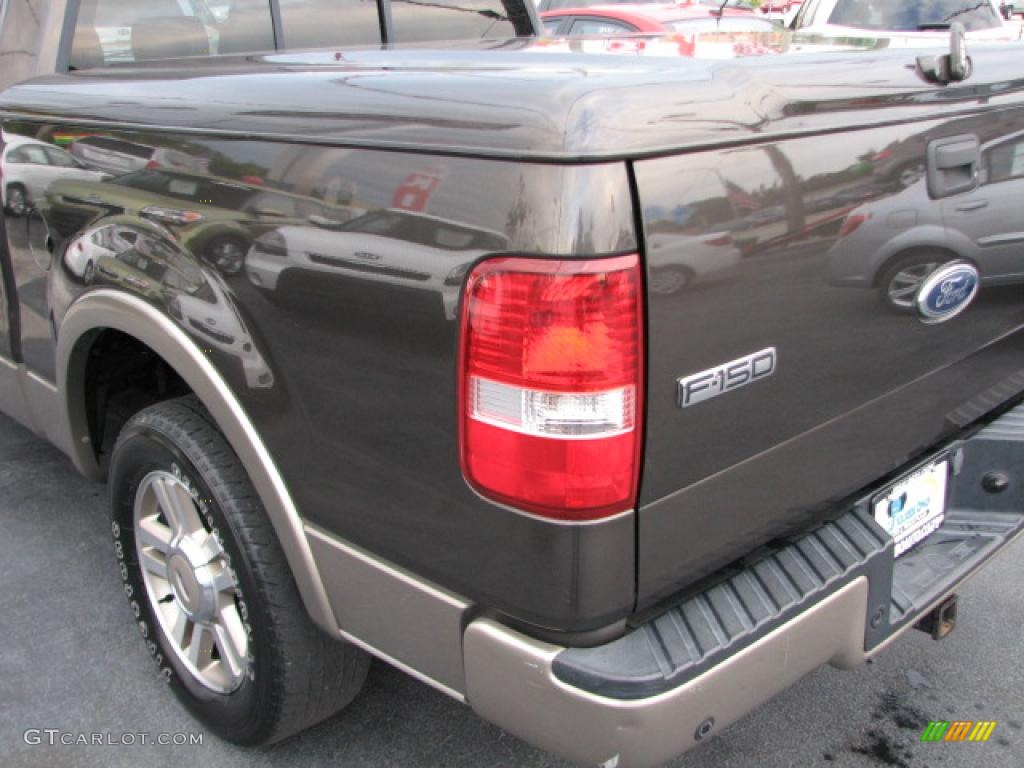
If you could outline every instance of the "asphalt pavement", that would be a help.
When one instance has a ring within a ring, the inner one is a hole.
[[[82,479],[60,452],[0,415],[0,767],[9,768],[80,766],[199,766],[238,767],[335,766],[347,768],[520,766],[534,768],[568,765],[479,719],[470,709],[378,661],[362,694],[347,711],[271,749],[240,749],[201,732],[165,686],[135,629],[115,566],[107,518],[105,488]],[[824,667],[703,745],[670,765],[689,768],[790,768],[794,766],[929,768],[944,766],[1014,767],[1024,766],[1024,589],[1024,543],[1017,543],[962,589],[958,627],[950,637],[938,643],[917,631],[907,635],[872,663],[850,673]],[[919,738],[929,720],[994,720],[998,723],[988,743],[922,743]],[[130,734],[202,735],[202,745],[144,744],[134,735],[135,744],[48,744],[47,729],[70,735],[70,740],[128,741]]]

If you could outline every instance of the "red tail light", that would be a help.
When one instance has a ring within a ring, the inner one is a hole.
[[[870,214],[850,214],[845,219],[839,229],[838,237],[842,238],[851,234],[870,218]]]
[[[643,362],[643,306],[639,258],[635,255],[585,261],[554,261],[520,258],[497,258],[479,264],[468,277],[462,309],[462,346],[459,387],[459,410],[462,466],[468,482],[485,496],[544,516],[565,520],[590,520],[619,513],[635,506],[639,472]]]

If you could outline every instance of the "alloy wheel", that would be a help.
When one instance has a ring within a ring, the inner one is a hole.
[[[173,651],[183,666],[204,686],[218,693],[230,693],[240,686],[249,671],[249,640],[240,608],[241,594],[227,555],[217,537],[205,524],[198,505],[183,482],[170,472],[160,470],[149,473],[139,485],[134,504],[134,524],[136,548],[147,596]]]
[[[888,299],[893,306],[903,309],[908,309],[913,307],[918,290],[923,282],[938,266],[938,262],[925,262],[906,266],[898,271],[890,278],[887,288]]]

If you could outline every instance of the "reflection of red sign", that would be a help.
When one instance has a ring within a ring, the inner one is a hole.
[[[396,187],[391,205],[392,207],[416,212],[424,212],[432,195],[439,187],[443,181],[446,174],[444,170],[436,168],[409,174],[400,185]]]

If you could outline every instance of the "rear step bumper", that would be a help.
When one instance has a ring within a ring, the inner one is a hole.
[[[953,460],[947,517],[939,529],[914,549],[894,561],[892,540],[870,516],[871,490],[843,516],[732,573],[711,588],[682,600],[617,640],[596,648],[568,649],[533,639],[488,618],[475,619],[465,630],[464,647],[467,700],[479,714],[531,742],[579,763],[613,767],[658,765],[709,737],[824,663],[850,668],[876,653],[954,592],[960,584],[1024,531],[1024,408],[1022,404],[970,437],[942,448]]]

